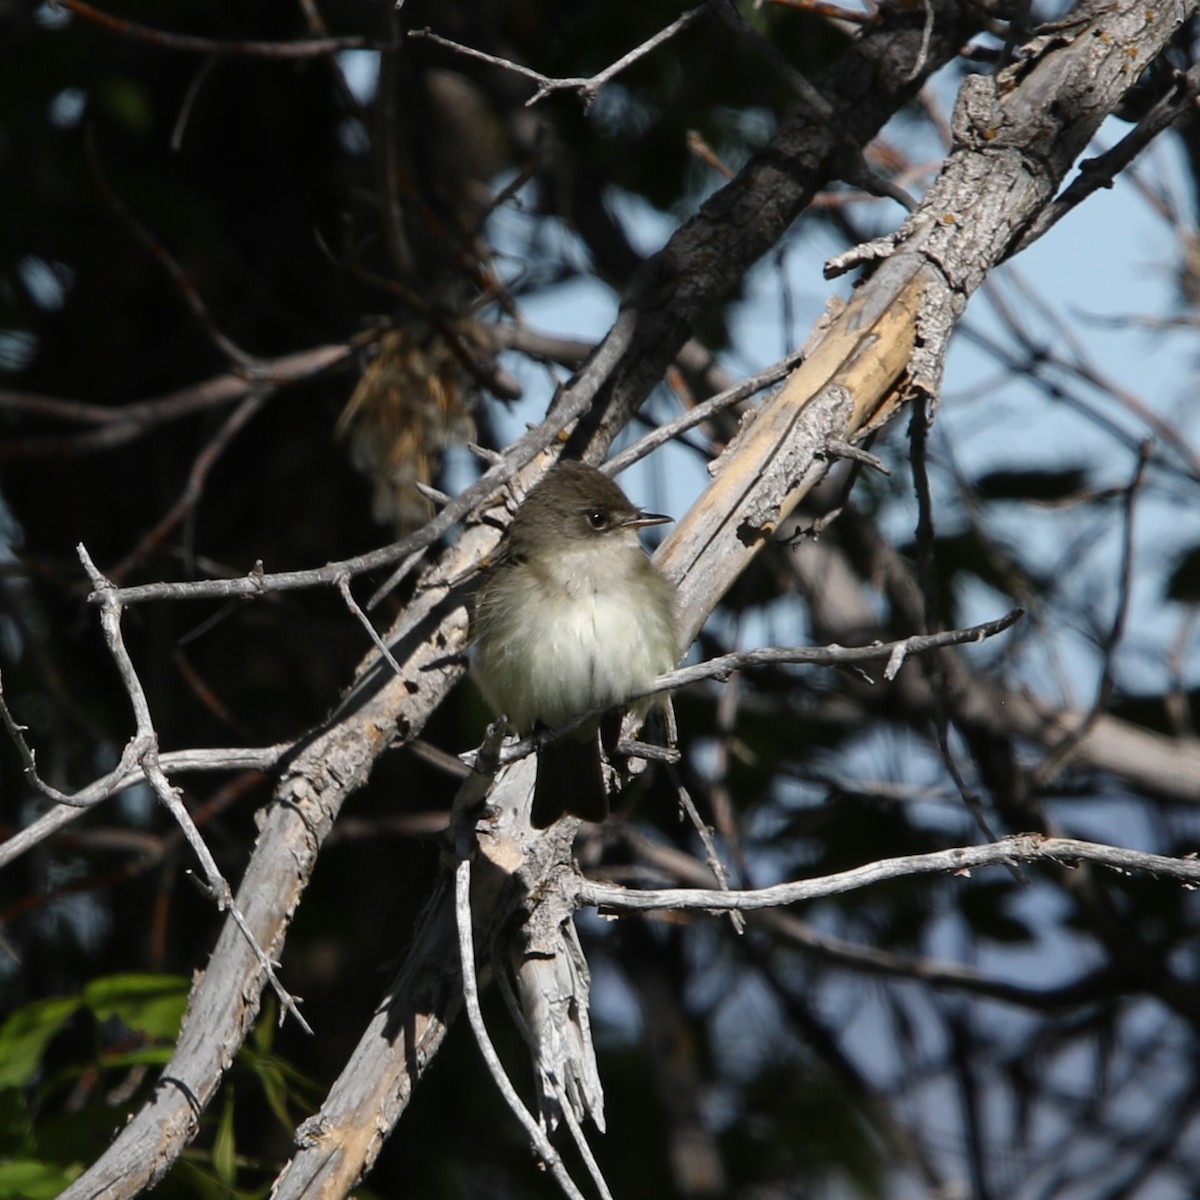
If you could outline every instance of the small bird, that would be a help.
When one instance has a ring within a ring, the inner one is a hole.
[[[673,669],[679,656],[674,587],[651,562],[639,543],[637,529],[670,521],[670,517],[638,510],[615,483],[595,468],[576,461],[556,463],[528,495],[515,514],[505,542],[477,597],[475,619],[477,663],[486,695],[522,735],[556,725],[595,708],[617,709],[656,677]],[[531,820],[536,828],[546,828],[568,812],[590,821],[603,821],[608,811],[596,718],[540,750]]]

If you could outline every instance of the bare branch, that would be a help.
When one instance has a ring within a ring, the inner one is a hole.
[[[139,762],[127,775],[116,777],[115,771],[105,776],[107,791],[98,791],[86,806],[75,802],[81,793],[69,797],[0,844],[0,869],[83,814],[88,808],[109,796],[147,780],[144,768]],[[265,772],[274,767],[285,753],[294,747],[291,742],[259,749],[221,748],[188,750],[160,753],[158,759],[161,769],[172,774],[196,771],[255,770]],[[22,740],[23,727],[16,725],[0,691],[0,718],[24,757],[33,754]]]
[[[749,398],[757,392],[780,381],[803,359],[803,351],[799,351],[686,411],[678,417],[643,436],[602,464],[601,469],[610,476],[617,475],[664,444],[690,429],[709,420],[718,413]]]
[[[635,62],[688,26],[710,6],[706,2],[684,13],[669,25],[604,69],[593,76],[555,79],[530,68],[461,44],[440,36],[428,28],[410,31],[407,37],[425,40],[473,59],[514,72],[538,84],[537,92],[525,103],[528,108],[556,91],[571,90],[579,92],[586,108],[590,106],[602,86]]]
[[[172,507],[110,573],[113,579],[123,578],[163,541],[195,508],[202,496],[207,477],[221,455],[241,430],[265,406],[271,389],[260,387],[247,396],[227,417],[207,444],[200,450],[192,464],[184,490]]]
[[[727,870],[717,851],[711,828],[703,820],[690,795],[679,777],[678,772],[672,769],[670,773],[675,787],[677,799],[682,811],[686,814],[704,849],[706,864],[722,890],[726,891],[730,890]],[[736,934],[741,935],[745,933],[745,920],[739,912],[730,912],[731,924]]]
[[[118,597],[123,605],[161,599],[173,600],[265,595],[273,592],[323,586],[338,586],[342,577],[350,577],[403,561],[409,570],[419,561],[420,552],[432,544],[479,504],[489,498],[519,469],[529,464],[538,454],[556,442],[562,432],[587,408],[597,381],[590,372],[585,372],[569,403],[559,406],[546,420],[513,442],[487,471],[418,530],[389,546],[315,569],[273,573],[257,570],[242,578],[149,584],[118,589]],[[402,577],[398,573],[368,602],[368,609]],[[589,365],[598,377],[606,368],[604,356],[599,354]]]
[[[295,59],[336,54],[350,49],[381,49],[379,45],[365,37],[317,38],[285,42],[241,41],[223,41],[162,31],[134,22],[115,17],[79,0],[54,0],[60,5],[84,19],[133,39],[143,41],[162,48],[216,55]]]
[[[1141,871],[1178,880],[1190,888],[1200,886],[1200,859],[1171,857],[1073,839],[1023,834],[1010,836],[993,843],[875,861],[864,866],[817,879],[782,884],[749,891],[702,889],[664,889],[639,891],[580,879],[576,886],[576,904],[620,911],[679,910],[742,911],[775,907],[842,893],[894,878],[942,872],[969,875],[971,870],[986,866],[1045,861],[1068,865],[1083,861],[1101,864],[1124,874]]]
[[[116,769],[71,797],[49,786],[37,776],[32,750],[0,697],[0,710],[5,724],[26,761],[26,776],[41,793],[63,805],[77,810],[96,803],[116,791],[135,763],[163,805],[167,808],[200,862],[208,892],[222,911],[227,910],[243,934],[280,999],[283,1011],[290,1012],[307,1032],[312,1032],[298,1010],[295,1000],[277,979],[274,965],[253,936],[205,842],[163,771],[157,757],[157,736],[145,693],[120,633],[122,607],[115,586],[100,573],[82,544],[77,549],[82,563],[89,576],[100,605],[100,620],[104,638],[133,709],[136,727]],[[5,845],[6,859],[16,856],[10,847],[15,838]],[[21,847],[34,844],[26,837]]]
[[[481,1011],[475,969],[470,896],[471,892],[471,840],[467,823],[462,821],[456,840],[458,859],[455,875],[455,907],[464,1001],[471,1027],[478,1047],[491,1075],[506,1103],[526,1131],[543,1164],[548,1168],[565,1195],[574,1200],[584,1200],[542,1127],[518,1096],[488,1035]]]
[[[163,424],[242,399],[269,384],[280,388],[316,375],[352,355],[358,343],[321,346],[275,359],[259,360],[253,372],[236,370],[157,398],[114,407],[15,392],[0,391],[0,410],[95,426],[86,432],[56,436],[6,439],[0,447],[0,460],[53,456],[63,457],[106,450],[130,442]]]
[[[298,1002],[285,988],[276,973],[279,964],[270,959],[259,944],[234,898],[231,890],[180,798],[180,790],[172,786],[158,764],[156,746],[151,745],[142,755],[142,764],[147,780],[158,798],[171,814],[200,863],[207,893],[221,911],[227,911],[245,938],[280,1002],[280,1023],[289,1013],[310,1036],[314,1031],[299,1011]]]
[[[756,911],[748,920],[823,960],[846,969],[895,978],[919,981],[932,988],[967,995],[976,995],[1033,1011],[1052,1012],[1095,1001],[1097,995],[1120,984],[1119,971],[1089,971],[1066,983],[1044,988],[1012,983],[971,966],[902,954],[838,937],[817,929],[803,919],[781,909],[771,908]],[[646,836],[634,824],[624,824],[611,832],[632,850],[638,860],[693,887],[705,887],[708,882],[708,868],[688,853]],[[844,781],[843,787],[852,787],[851,781]]]
[[[349,575],[342,575],[336,581],[336,585],[349,611],[360,623],[378,652],[397,675],[401,674],[401,669],[393,654],[381,637],[368,616],[353,598]]]
[[[726,654],[658,676],[648,687],[629,696],[629,701],[674,690],[710,679],[725,681],[736,672],[752,667],[791,665],[845,666],[862,662],[888,660],[889,664],[897,659],[939,648],[983,641],[1008,629],[1024,616],[1022,610],[1014,609],[1002,618],[967,628],[914,636],[894,642],[855,647],[830,646],[814,647],[769,647]],[[508,764],[534,753],[541,746],[569,733],[604,710],[599,709],[580,715],[551,729],[513,742],[501,752],[500,763]],[[474,751],[459,756],[468,765],[474,761]]]
[[[1194,66],[1185,74],[1176,76],[1170,89],[1134,127],[1112,147],[1095,157],[1080,161],[1078,176],[1030,225],[1012,250],[1013,254],[1019,253],[1050,230],[1054,225],[1097,190],[1111,187],[1115,178],[1161,133],[1176,123],[1180,117],[1194,108],[1196,99],[1200,92],[1200,66]]]
[[[1015,608],[1003,617],[974,626],[931,634],[917,635],[894,642],[854,647],[837,646],[781,648],[771,647],[722,655],[659,677],[644,694],[648,695],[681,687],[710,678],[726,681],[732,673],[749,667],[794,664],[834,666],[891,659],[901,647],[906,655],[923,653],[941,647],[981,642],[1004,631],[1021,619],[1023,611]]]

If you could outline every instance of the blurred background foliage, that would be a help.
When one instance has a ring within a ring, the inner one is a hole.
[[[77,787],[113,763],[132,725],[73,548],[82,541],[102,570],[127,583],[315,566],[383,544],[413,503],[406,465],[420,458],[433,485],[459,484],[471,461],[442,449],[470,435],[492,446],[538,412],[565,369],[502,353],[494,329],[587,283],[611,300],[636,269],[649,230],[668,228],[765,143],[792,98],[752,44],[705,18],[624,72],[587,108],[570,93],[527,107],[529,82],[417,38],[378,58],[396,36],[390,6],[344,0],[249,5],[200,0],[121,0],[122,20],[234,45],[213,56],[107,29],[64,9],[13,0],[0,6],[0,644],[5,693],[52,784]],[[610,1121],[596,1152],[617,1197],[1183,1195],[1197,1171],[1197,914],[1193,896],[1161,881],[1029,869],[1028,878],[906,879],[754,920],[743,939],[718,920],[583,922]],[[717,825],[738,880],[759,885],[980,838],[938,746],[938,724],[993,830],[1086,833],[1178,855],[1196,849],[1195,805],[1140,776],[1043,763],[1047,748],[1027,727],[969,719],[912,663],[894,686],[833,672],[768,671],[678,697],[685,783]],[[894,474],[858,478],[850,508],[817,539],[773,546],[736,585],[700,640],[704,655],[756,641],[851,640],[911,633],[925,606],[950,625],[1021,602],[1032,615],[1015,635],[960,658],[997,707],[1056,676],[1044,712],[1089,704],[1097,674],[1121,659],[1105,639],[1122,583],[1119,556],[1089,557],[1090,544],[1113,535],[1145,425],[1127,410],[1112,456],[1033,465],[1018,426],[1006,461],[964,470],[949,440],[932,444],[939,536],[918,545],[904,428],[888,430],[876,446]],[[4,870],[0,885],[0,1198],[55,1196],[148,1092],[176,1028],[190,972],[202,968],[220,918],[190,884],[188,850],[147,792],[133,788]],[[432,877],[455,780],[407,749],[384,757],[331,836],[288,939],[283,971],[317,1036],[263,1016],[189,1151],[158,1190],[164,1196],[262,1196],[289,1150],[292,1125],[317,1107],[380,996],[382,967],[403,951]],[[267,744],[297,737],[328,713],[368,646],[337,598],[292,591],[248,605],[139,605],[124,623],[164,747]],[[554,1195],[484,1073],[467,1031],[455,1029],[359,1196],[492,1197]],[[614,7],[568,0],[407,1],[402,22],[561,76],[586,76],[612,62],[680,14],[661,0]],[[1131,634],[1138,683],[1103,695],[1107,715],[1194,747],[1197,531],[1180,516],[1187,537],[1134,575],[1154,590],[1154,617]],[[116,410],[224,376],[239,364],[349,342],[356,348],[330,370],[276,383],[209,464],[193,504],[147,542],[225,426],[229,406],[207,406],[109,445],[16,396],[53,397]],[[586,870],[632,881],[692,881],[680,852],[696,851],[665,785],[624,821],[586,835],[579,852]],[[233,773],[184,779],[185,797],[228,878],[239,878],[271,780]],[[770,306],[797,306],[782,258],[807,238],[839,245],[895,221],[895,210],[849,204],[843,188],[799,222],[775,269],[755,277]],[[794,67],[813,77],[850,41],[853,24],[769,4],[744,15]],[[1143,484],[1159,521],[1198,510],[1193,411],[1161,409],[1183,447],[1160,441]],[[871,154],[876,168],[920,190],[920,151],[937,144],[936,103],[902,114]],[[453,754],[477,742],[487,711],[466,680],[422,734]],[[728,430],[713,429],[649,481],[678,505]],[[733,295],[696,335],[735,372],[751,360]],[[10,833],[37,811],[11,744],[0,745],[0,823]],[[237,53],[236,44],[324,35],[367,40],[343,54],[293,58]],[[494,995],[485,1011],[515,1078],[524,1080],[524,1049]],[[1064,394],[1028,348],[1020,374],[1037,406]],[[798,531],[842,500],[843,472],[807,506]],[[680,372],[652,411],[692,400],[702,380]],[[1016,522],[1063,516],[1047,535],[1014,537]],[[1182,247],[1193,219],[1174,212]]]

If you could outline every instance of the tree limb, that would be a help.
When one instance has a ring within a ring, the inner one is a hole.
[[[639,912],[658,910],[748,911],[775,907],[843,893],[894,878],[945,871],[968,876],[972,870],[985,866],[1044,861],[1068,865],[1079,862],[1092,862],[1110,867],[1122,874],[1141,871],[1178,880],[1189,887],[1200,885],[1200,859],[1170,857],[1068,838],[1046,837],[1034,833],[1005,837],[994,843],[880,860],[853,869],[817,879],[793,882],[753,890],[683,889],[637,890],[579,879],[575,891],[576,904],[617,911]]]

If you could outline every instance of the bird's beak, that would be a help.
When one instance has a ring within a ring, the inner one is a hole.
[[[621,522],[621,527],[634,529],[672,522],[673,518],[667,515],[638,511],[634,516]]]

